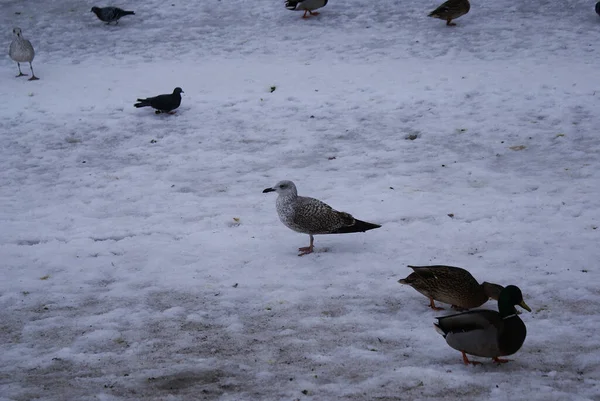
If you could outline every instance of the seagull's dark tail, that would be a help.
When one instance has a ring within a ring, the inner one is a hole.
[[[371,223],[355,219],[354,224],[350,226],[346,226],[340,228],[334,232],[335,234],[348,233],[363,232],[381,227],[381,225]]]
[[[137,108],[150,106],[150,100],[148,99],[138,99],[136,100],[140,103],[135,103],[134,106],[135,107]]]

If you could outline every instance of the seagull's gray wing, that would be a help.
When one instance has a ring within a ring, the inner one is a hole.
[[[325,203],[319,200],[307,197],[298,197],[293,209],[292,223],[304,232],[312,234],[328,234],[336,232],[340,228],[346,226],[350,226],[354,223],[354,219],[349,213],[340,212],[335,210]]]

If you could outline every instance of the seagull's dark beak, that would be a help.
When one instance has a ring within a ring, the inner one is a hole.
[[[263,190],[263,193],[275,192],[275,189],[271,188],[267,188]]]

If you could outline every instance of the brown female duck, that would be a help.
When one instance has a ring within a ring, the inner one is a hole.
[[[407,277],[398,281],[399,283],[409,285],[422,294],[430,299],[430,307],[435,310],[441,310],[441,307],[436,307],[434,300],[450,304],[456,309],[468,309],[480,306],[491,298],[497,300],[501,290],[504,288],[500,285],[486,282],[479,284],[475,279],[467,270],[457,267],[440,265],[428,266],[409,266],[414,271]]]
[[[455,26],[456,24],[450,21],[458,18],[463,15],[467,14],[470,9],[470,4],[468,0],[448,0],[442,4],[428,15],[429,16],[435,18],[441,19],[446,21],[446,26]]]

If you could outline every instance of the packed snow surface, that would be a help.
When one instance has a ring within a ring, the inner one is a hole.
[[[66,1],[4,0],[0,17],[5,54],[0,60],[0,400],[169,400],[269,401],[516,400],[600,400],[600,68],[600,20],[591,2],[580,0],[472,1],[470,13],[456,20],[456,28],[426,16],[439,2],[330,0],[318,16],[304,20],[278,0],[134,1],[112,4]],[[434,317],[454,311],[432,311],[426,297],[396,281],[411,273],[406,265],[446,264],[466,268],[480,281],[519,285],[532,312],[520,314],[529,331],[523,347],[503,366],[475,356],[483,365],[469,367],[433,328]],[[288,230],[277,218],[274,195],[261,192],[281,180],[294,180],[300,195],[318,198],[331,206],[383,227],[366,233],[316,236],[314,254],[298,257],[297,248],[309,245],[309,236]],[[15,25],[35,47],[34,70],[40,81],[15,78],[17,66],[7,55]],[[155,115],[150,108],[134,109],[134,100],[172,92],[177,85],[184,90],[182,105],[174,115]],[[108,27],[89,11],[92,6],[114,5],[136,12]]]

